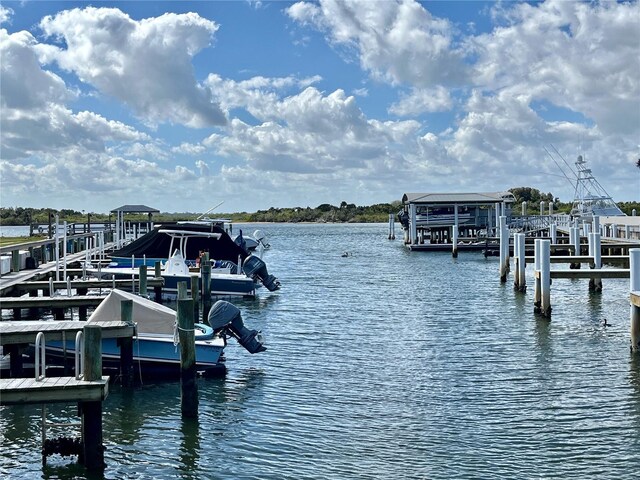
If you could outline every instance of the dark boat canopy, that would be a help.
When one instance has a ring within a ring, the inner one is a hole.
[[[113,257],[129,257],[134,256],[138,258],[145,256],[149,258],[168,258],[173,252],[168,251],[171,247],[173,250],[179,248],[180,242],[176,238],[171,246],[172,236],[159,230],[193,231],[195,233],[217,233],[221,235],[219,239],[212,238],[204,236],[200,237],[196,236],[187,238],[184,254],[186,260],[194,260],[198,258],[201,251],[209,252],[209,258],[213,260],[227,260],[237,264],[239,255],[243,261],[249,254],[236,244],[222,228],[209,222],[181,222],[175,223],[158,225],[151,231],[130,244],[112,253]]]

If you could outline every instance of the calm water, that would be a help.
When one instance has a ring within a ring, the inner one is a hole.
[[[199,379],[200,416],[198,422],[181,421],[179,383],[147,384],[130,392],[114,386],[104,406],[104,441],[107,448],[105,478],[317,479],[586,478],[634,478],[640,459],[640,365],[629,356],[629,321],[628,280],[604,280],[604,293],[589,295],[586,281],[556,280],[552,287],[553,321],[536,319],[532,311],[533,286],[529,269],[527,294],[515,294],[511,282],[500,285],[496,258],[485,259],[480,253],[463,253],[455,260],[447,253],[410,253],[397,241],[387,241],[387,225],[262,225],[273,248],[265,256],[270,270],[280,278],[284,289],[273,294],[261,290],[259,300],[235,302],[242,310],[245,323],[266,333],[269,350],[252,357],[234,342],[226,350],[228,373],[225,379]],[[44,471],[40,462],[40,407],[0,408],[2,448],[0,475],[12,478],[85,478],[85,472],[68,458],[52,457]],[[75,420],[75,407],[51,407],[49,419]],[[600,325],[605,316],[613,326]],[[242,226],[251,233],[255,226]]]

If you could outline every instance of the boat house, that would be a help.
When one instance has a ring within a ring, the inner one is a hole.
[[[489,236],[499,222],[500,215],[505,215],[509,221],[515,197],[511,192],[504,192],[478,193],[405,193],[402,198],[403,209],[398,214],[399,220],[403,227],[405,244],[415,245],[424,243],[425,238],[430,238],[430,243],[450,243],[453,238],[453,227],[456,225],[460,240],[469,239],[478,239],[483,232],[483,236]]]

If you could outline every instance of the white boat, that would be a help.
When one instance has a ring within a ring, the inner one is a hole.
[[[90,325],[121,320],[121,302],[125,300],[133,300],[132,320],[136,325],[133,348],[134,369],[146,376],[172,376],[180,373],[180,350],[178,344],[176,312],[170,308],[125,291],[114,289],[96,309],[87,321]],[[239,309],[230,303],[220,299],[212,308],[208,317],[209,325],[199,323],[195,324],[196,369],[204,374],[219,374],[225,371],[223,352],[229,337],[233,337],[252,354],[266,350],[260,332],[248,329],[244,326]],[[119,367],[120,357],[120,349],[116,339],[103,339],[102,344],[103,368]],[[63,356],[65,350],[68,357],[72,357],[75,352],[75,340],[68,340],[64,347],[62,342],[51,341],[46,343],[47,357],[59,358]]]
[[[211,296],[255,296],[256,285],[263,284],[270,292],[280,289],[280,283],[274,276],[269,274],[262,259],[243,251],[232,242],[225,232],[205,222],[185,222],[169,227],[161,227],[142,237],[114,254],[115,261],[107,267],[89,267],[85,270],[92,276],[102,279],[127,279],[139,277],[139,266],[143,264],[148,266],[161,259],[159,251],[168,245],[162,265],[161,275],[164,280],[163,295],[168,298],[177,298],[178,282],[186,282],[188,293],[195,284],[201,291],[201,274],[198,268],[189,267],[187,263],[187,254],[190,246],[194,264],[198,260],[196,252],[210,251],[215,255],[219,253],[225,261],[214,260],[211,272]],[[216,248],[216,244],[222,237],[226,241],[223,250]],[[235,264],[229,260],[230,255],[238,255]],[[132,255],[130,261],[125,255],[132,251],[139,255]],[[194,245],[189,245],[189,239],[193,239]]]

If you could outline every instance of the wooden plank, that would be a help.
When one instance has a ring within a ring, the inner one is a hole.
[[[93,279],[91,280],[71,280],[71,289],[86,288],[101,288],[110,289],[113,285],[113,280],[103,280]],[[50,285],[48,281],[28,281],[17,285],[20,289],[25,291],[42,290],[48,290]],[[147,286],[164,286],[164,279],[161,278],[149,277],[147,281]],[[131,285],[131,279],[119,279],[115,281],[116,287],[129,286]],[[67,285],[66,281],[54,281],[53,284],[54,289],[66,289]],[[136,278],[136,284],[139,282]]]
[[[551,278],[564,279],[580,279],[603,278],[630,278],[630,269],[576,269],[574,270],[551,270],[550,273]],[[534,274],[535,278],[540,278],[540,272],[535,270]]]
[[[630,293],[630,298],[631,304],[637,307],[640,307],[640,291],[633,291],[631,292]]]
[[[550,263],[563,263],[567,264],[574,263],[593,263],[593,257],[584,255],[578,256],[566,256],[550,256]],[[603,255],[601,258],[603,264],[613,264],[627,266],[629,262],[629,255]],[[534,256],[525,256],[525,264],[534,264],[535,258]]]
[[[4,309],[23,308],[62,308],[86,306],[98,306],[106,297],[106,295],[101,296],[87,295],[77,296],[37,297],[0,297],[0,308]]]
[[[46,378],[40,381],[33,379],[23,379],[19,386],[15,386],[14,379],[0,379],[0,405],[27,404],[57,402],[96,401],[102,401],[107,397],[109,377],[104,375],[100,380],[88,382],[69,377]]]
[[[0,323],[0,345],[19,344],[23,344],[34,343],[38,332],[43,331],[45,334],[45,341],[55,340],[60,342],[63,338],[63,331],[67,340],[73,340],[77,332],[82,330],[88,323],[80,321],[6,321]],[[113,321],[101,323],[103,338],[111,338],[132,337],[134,334],[135,326],[125,322]]]

